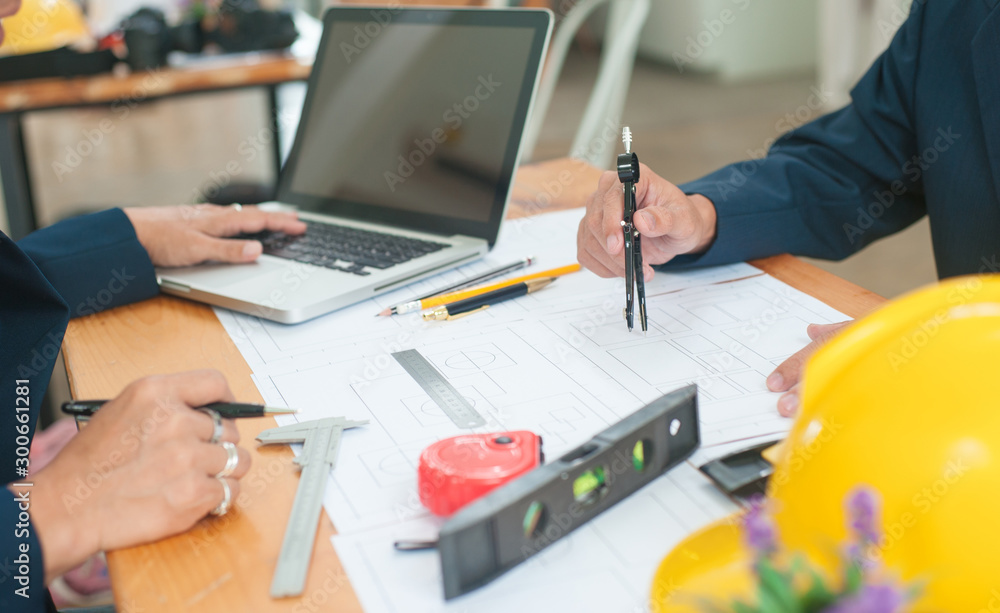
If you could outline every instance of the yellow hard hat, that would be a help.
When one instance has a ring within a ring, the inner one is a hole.
[[[853,325],[812,357],[805,372],[801,411],[781,449],[767,495],[783,549],[800,552],[832,578],[842,566],[842,544],[849,538],[844,505],[851,492],[866,486],[880,495],[882,539],[867,553],[895,573],[903,584],[921,586],[912,611],[960,611],[974,613],[1000,610],[1000,416],[1000,276],[976,276],[951,280],[910,294]],[[677,546],[662,563],[654,581],[652,600],[659,612],[697,611],[706,600],[722,606],[736,598],[752,602],[751,555],[743,545],[738,517],[705,528]]]
[[[80,8],[73,0],[22,0],[21,9],[13,16],[3,20],[5,35],[0,51],[0,55],[19,55],[57,49],[66,46],[88,45],[92,43],[92,38]]]

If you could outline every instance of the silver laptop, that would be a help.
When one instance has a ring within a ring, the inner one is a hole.
[[[495,242],[508,200],[525,124],[531,109],[552,24],[551,12],[532,10],[421,9],[333,7],[324,15],[324,28],[294,143],[279,179],[277,206],[294,208],[309,227],[303,238],[271,233],[255,235],[265,246],[257,263],[241,265],[210,264],[193,267],[156,269],[161,290],[169,293],[285,323],[304,321],[482,257]]]

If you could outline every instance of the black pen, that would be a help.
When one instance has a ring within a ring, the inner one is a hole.
[[[436,320],[450,320],[489,308],[492,305],[535,292],[549,285],[555,281],[557,277],[550,277],[539,279],[531,280],[506,287],[436,308],[426,312],[421,316],[427,321]]]
[[[247,403],[212,403],[198,408],[215,410],[224,418],[235,418],[258,417],[274,414],[288,414],[298,412],[294,409],[270,407],[263,405]],[[64,413],[78,417],[92,416],[108,400],[78,400],[64,403],[61,408]]]

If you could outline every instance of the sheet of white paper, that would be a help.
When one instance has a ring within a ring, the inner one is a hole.
[[[619,279],[600,279],[588,272],[564,276],[543,292],[498,305],[471,318],[429,326],[415,313],[387,318],[374,317],[383,309],[528,256],[536,257],[535,264],[514,274],[526,274],[560,267],[575,262],[575,237],[582,210],[572,210],[505,222],[495,248],[485,257],[472,263],[296,326],[283,325],[217,308],[216,312],[255,374],[301,369],[309,365],[361,358],[382,343],[415,339],[431,333],[439,334],[442,324],[455,329],[452,333],[463,334],[531,313],[557,311],[565,306],[578,304],[584,295],[596,295],[602,298],[592,305],[592,317],[621,322],[621,310],[624,305],[623,281]],[[661,294],[707,283],[715,283],[760,274],[760,270],[744,263],[706,270],[674,273],[658,273],[655,280],[647,286],[647,295]]]
[[[685,463],[649,485],[487,586],[445,604],[443,597],[439,559],[435,551],[396,552],[391,545],[398,539],[433,538],[437,530],[431,522],[418,520],[356,534],[334,536],[332,541],[366,612],[394,613],[548,611],[612,612],[631,613],[649,610],[648,597],[653,575],[662,557],[684,537],[713,520],[721,519],[736,509],[735,505],[708,483],[695,468]]]
[[[444,611],[436,554],[396,554],[392,541],[433,537],[442,521],[426,512],[417,494],[416,469],[420,451],[436,440],[462,433],[391,356],[396,351],[417,348],[488,421],[482,431],[526,429],[542,435],[548,458],[557,457],[659,396],[692,382],[699,385],[702,442],[699,459],[786,431],[791,423],[775,413],[776,395],[765,390],[764,379],[776,364],[808,343],[806,324],[844,320],[843,314],[745,264],[681,273],[660,273],[646,286],[650,325],[648,333],[628,332],[621,317],[623,281],[600,279],[587,271],[567,276],[545,290],[456,321],[425,323],[416,315],[376,319],[377,311],[433,288],[533,253],[542,269],[572,262],[579,210],[508,222],[494,251],[483,261],[295,327],[276,324],[218,309],[217,314],[254,371],[255,381],[268,404],[299,408],[298,415],[281,417],[281,423],[338,415],[372,422],[344,433],[337,469],[330,476],[323,504],[337,528],[336,547],[366,611]],[[643,604],[658,560],[685,534],[735,509],[694,469],[692,462],[657,480],[564,541],[493,584],[455,602],[459,609],[511,608],[511,593],[526,594],[525,610],[536,610],[548,601],[565,610],[568,596],[581,600],[575,610],[630,610]]]

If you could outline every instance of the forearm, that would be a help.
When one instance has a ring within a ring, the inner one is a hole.
[[[36,231],[18,243],[70,307],[71,317],[87,315],[117,306],[150,298],[158,293],[154,268],[146,251],[140,243],[126,215],[119,208],[104,212],[73,218]]]
[[[860,175],[817,163],[812,157],[815,153],[793,147],[774,153],[764,160],[729,166],[692,183],[680,186],[686,193],[710,199],[717,215],[713,240],[707,247],[667,263],[668,267],[720,265],[786,253],[832,260],[843,259],[876,240],[907,227],[926,213],[919,185],[911,185],[899,194],[891,193],[889,186],[876,177]]]

